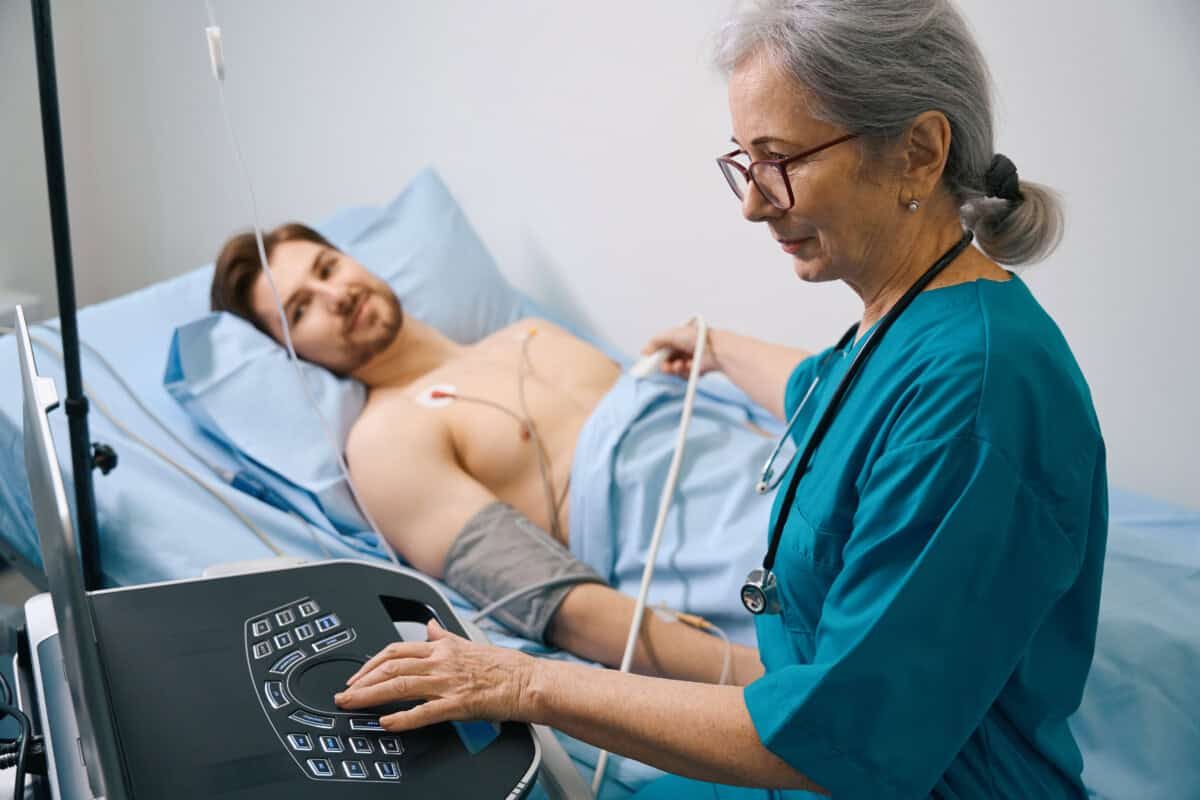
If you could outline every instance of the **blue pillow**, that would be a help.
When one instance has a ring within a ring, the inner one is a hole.
[[[175,329],[163,382],[167,390],[204,431],[241,453],[249,469],[267,484],[282,479],[311,493],[332,525],[342,532],[364,536],[369,527],[358,511],[338,467],[333,445],[309,405],[295,369],[280,346],[250,324],[229,314],[218,312]],[[316,229],[389,283],[411,315],[431,325],[459,343],[472,342],[522,318],[534,316],[556,320],[508,283],[435,170],[425,169],[385,209],[355,208],[342,211]],[[365,388],[355,380],[339,378],[315,365],[303,364],[303,376],[335,433],[339,450],[365,402]]]
[[[229,313],[216,313],[178,328],[172,339],[164,381],[165,388],[205,432],[236,450],[253,481],[274,489],[279,478],[307,491],[316,499],[321,511],[338,531],[362,531],[368,527],[358,511],[341,474],[334,449],[322,421],[315,413],[308,397],[317,404],[341,451],[351,426],[363,409],[367,389],[358,381],[341,379],[319,366],[301,361],[298,371],[283,348],[247,322]],[[263,498],[284,506],[282,494]]]

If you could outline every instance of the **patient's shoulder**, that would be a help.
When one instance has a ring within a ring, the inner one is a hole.
[[[350,461],[357,455],[375,460],[382,456],[402,457],[409,456],[408,460],[429,459],[444,451],[450,440],[450,431],[444,416],[434,413],[434,409],[423,407],[408,390],[389,389],[372,391],[361,414],[351,427],[346,444],[346,455]]]

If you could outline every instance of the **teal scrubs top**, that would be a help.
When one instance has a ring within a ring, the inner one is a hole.
[[[744,700],[764,746],[838,798],[1082,797],[1082,759],[1066,722],[1080,702],[1094,647],[1107,526],[1105,450],[1088,387],[1060,331],[1018,277],[1005,282],[978,281],[925,292],[901,315],[863,367],[805,476],[790,510],[775,565],[782,598],[783,614],[757,617],[758,642],[767,674],[744,689]],[[816,375],[821,378],[792,435],[800,447],[865,337],[842,352],[826,351],[802,362],[789,379],[785,405],[790,417]],[[671,777],[648,788],[644,797],[800,797],[806,793],[734,790]],[[772,522],[778,514],[791,469],[776,493]]]

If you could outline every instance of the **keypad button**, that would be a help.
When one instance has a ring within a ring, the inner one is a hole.
[[[342,764],[343,771],[348,778],[357,779],[363,779],[367,778],[367,772],[364,764],[360,761],[344,761]]]
[[[340,753],[344,751],[344,747],[341,740],[338,736],[328,735],[323,735],[317,738],[323,751],[327,753]]]
[[[351,730],[358,731],[383,731],[383,727],[377,718],[351,718],[349,724]]]
[[[295,632],[296,638],[300,641],[305,641],[312,638],[314,634],[313,628],[310,624],[306,623],[295,628]]]
[[[384,753],[390,755],[401,755],[404,751],[402,743],[398,738],[392,737],[380,737],[379,742],[380,750]]]
[[[270,621],[266,619],[261,619],[252,622],[251,626],[253,634],[256,637],[263,636],[269,633],[271,629]]]
[[[341,624],[336,614],[331,613],[318,618],[315,622],[316,627],[319,632],[323,632],[331,630],[337,627]]]
[[[258,643],[253,646],[253,654],[255,659],[258,660],[267,657],[273,652],[271,644],[269,641],[263,641]]]
[[[264,686],[264,691],[268,701],[274,709],[279,709],[289,704],[290,700],[284,690],[282,682],[278,681],[267,681]]]
[[[307,759],[307,766],[314,776],[321,778],[327,778],[334,776],[334,770],[332,764],[328,759],[318,758]]]
[[[320,609],[316,602],[311,600],[303,602],[299,606],[299,611],[302,617],[310,617],[318,613]]]
[[[293,645],[293,639],[291,634],[285,631],[276,635],[274,638],[275,645],[278,649],[282,650]]]
[[[343,630],[323,639],[317,641],[312,644],[313,652],[319,653],[350,641],[354,640],[354,634],[352,630]]]
[[[312,727],[327,729],[333,729],[334,725],[334,720],[333,718],[312,713],[307,711],[298,710],[289,715],[289,719]]]
[[[282,675],[284,674],[294,666],[305,658],[304,652],[299,650],[294,650],[281,658],[272,665],[269,672]]]
[[[308,734],[302,733],[292,733],[287,735],[287,740],[292,749],[301,752],[310,751],[314,748],[312,741]]]
[[[281,627],[285,627],[291,625],[295,620],[294,613],[290,610],[282,610],[284,611],[277,612],[275,616],[277,624]]]
[[[375,763],[375,769],[380,778],[384,780],[398,780],[400,776],[400,770],[397,764],[392,761],[380,761]]]
[[[375,751],[370,741],[365,737],[349,737],[348,741],[351,749],[355,754],[371,754]]]

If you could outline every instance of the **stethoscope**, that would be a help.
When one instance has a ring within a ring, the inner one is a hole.
[[[781,610],[779,591],[773,567],[782,534],[801,479],[809,467],[812,457],[834,420],[837,412],[856,376],[892,324],[937,275],[945,269],[972,241],[974,235],[968,230],[958,242],[921,275],[868,335],[849,366],[812,431],[802,451],[793,454],[779,477],[775,478],[774,465],[785,442],[789,437],[819,382],[822,369],[818,370],[778,442],[764,465],[755,490],[762,495],[776,488],[795,461],[796,467],[788,486],[771,534],[768,549],[761,568],[756,568],[749,573],[741,590],[741,601],[751,614],[778,614]],[[855,339],[859,326],[855,322],[837,342],[834,352],[841,352]]]

